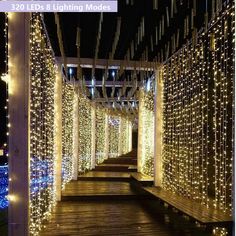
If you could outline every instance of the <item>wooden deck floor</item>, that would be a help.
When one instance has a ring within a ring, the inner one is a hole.
[[[44,226],[45,228],[40,232],[40,236],[130,236],[209,236],[207,232],[199,231],[193,223],[189,227],[189,222],[186,224],[185,220],[180,217],[181,223],[175,223],[176,215],[172,218],[175,220],[171,222],[170,217],[162,205],[158,204],[158,209],[154,208],[154,204],[150,198],[142,198],[130,188],[131,172],[91,171],[79,177],[79,180],[70,182],[62,193],[62,201],[58,203],[49,221]],[[114,159],[106,161],[107,168],[111,168],[113,164],[124,165],[122,157],[118,159],[118,164]],[[127,157],[125,157],[125,162],[129,162]]]
[[[65,189],[62,193],[62,196],[93,196],[114,195],[135,195],[135,192],[132,191],[128,182],[121,182],[115,181],[117,182],[109,181],[72,181],[67,185]]]
[[[52,216],[51,222],[46,225],[46,230],[41,233],[41,236],[79,236],[77,235],[86,236],[103,236],[107,235],[112,236],[118,235],[131,236],[139,235],[154,236],[172,236],[171,230],[163,224],[158,222],[146,212],[143,209],[137,201],[126,201],[118,202],[113,202],[61,202]]]

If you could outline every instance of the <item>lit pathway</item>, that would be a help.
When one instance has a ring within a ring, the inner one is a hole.
[[[130,172],[127,172],[129,165],[133,165],[134,160],[130,158],[130,162],[126,159],[119,158],[116,163],[115,159],[106,161],[106,165],[97,166],[97,171],[93,171],[81,176],[78,181],[73,181],[67,185],[65,190],[62,194],[62,201],[59,202],[49,222],[45,224],[46,228],[41,232],[40,236],[109,236],[121,235],[126,236],[155,236],[173,236],[178,235],[182,236],[187,235],[202,236],[207,234],[197,231],[195,227],[179,215],[180,221],[171,220],[176,217],[176,213],[166,213],[167,209],[154,202],[153,200],[142,198],[130,189],[129,178]],[[152,207],[156,205],[155,211],[151,211]],[[122,169],[127,165],[127,170]],[[112,173],[112,168],[116,171]],[[184,227],[184,231],[179,229]],[[150,209],[146,207],[151,205]]]

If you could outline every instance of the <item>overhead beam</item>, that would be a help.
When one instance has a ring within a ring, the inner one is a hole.
[[[133,84],[130,82],[126,82],[126,86],[124,83],[124,81],[106,81],[105,87],[111,87],[115,86],[116,87],[125,87],[123,86],[129,87],[133,87]],[[103,81],[96,80],[96,84],[94,85],[93,86],[92,81],[86,81],[86,86],[89,87],[102,87],[103,85]],[[140,83],[141,85],[141,82]]]
[[[61,30],[60,21],[59,15],[58,13],[54,13],[55,21],[57,28],[57,35],[59,44],[60,52],[62,56],[63,60],[63,64],[64,64],[68,63],[66,62],[66,58],[64,48],[63,39]],[[66,78],[67,76],[68,78],[67,71],[67,65],[64,65],[65,69]]]
[[[123,98],[113,97],[112,99],[111,97],[107,99],[103,98],[98,98],[94,100],[93,101],[97,103],[98,102],[104,102],[102,103],[107,102],[128,102],[137,101],[137,99],[135,98],[131,98],[129,99],[125,97]]]
[[[157,62],[139,61],[134,61],[114,60],[102,59],[98,59],[97,58],[95,67],[98,69],[105,69],[108,65],[108,69],[119,69],[122,67],[126,70],[135,70],[139,71],[140,70],[151,71],[155,70],[158,66],[159,65]],[[94,64],[94,59],[92,58],[81,58],[80,61],[80,67],[85,68],[93,68]],[[77,67],[78,65],[78,58],[76,57],[67,57],[66,59],[67,67]],[[61,57],[56,57],[57,61],[59,64],[63,64],[63,61]]]
[[[93,72],[92,73],[93,77],[95,73],[95,68],[96,62],[98,55],[100,43],[101,36],[102,26],[103,18],[103,14],[101,11],[100,15],[100,19],[99,21],[98,32],[96,46],[95,50],[94,65],[92,69]]]

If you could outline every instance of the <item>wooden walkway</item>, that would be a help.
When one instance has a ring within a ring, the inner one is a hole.
[[[98,168],[83,175],[79,176],[79,180],[70,182],[62,193],[62,201],[58,203],[49,221],[45,223],[44,228],[40,233],[40,236],[112,236],[120,235],[123,236],[198,236],[209,236],[209,234],[201,230],[196,228],[195,224],[191,224],[184,219],[180,219],[181,223],[175,221],[176,216],[172,217],[174,221],[170,222],[171,215],[167,215],[166,210],[162,205],[158,204],[158,209],[154,208],[154,203],[147,195],[141,196],[130,187],[129,181],[133,178],[144,182],[153,181],[148,177],[143,177],[131,171],[127,172],[127,166],[134,170],[136,161],[134,157],[130,158],[126,156],[125,158],[111,159],[107,160],[102,166],[103,172]],[[125,172],[121,170],[112,173],[111,169],[115,170],[125,166]],[[109,168],[109,172],[104,168]],[[147,205],[151,205],[149,210]],[[131,174],[134,176],[131,178]]]
[[[173,232],[166,227],[162,222],[158,223],[156,219],[148,214],[137,201],[134,200],[128,201],[97,202],[93,201],[79,202],[60,202],[57,207],[56,211],[53,213],[51,221],[45,225],[46,229],[41,234],[41,236],[108,236],[106,235],[113,236],[119,235],[128,236],[144,235],[149,236],[173,236]]]

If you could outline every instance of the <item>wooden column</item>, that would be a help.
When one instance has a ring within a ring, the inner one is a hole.
[[[141,172],[142,158],[142,130],[143,126],[142,121],[142,114],[143,98],[144,94],[143,90],[140,90],[139,93],[139,103],[138,120],[138,151],[137,168],[138,172]]]
[[[130,120],[129,125],[129,148],[128,152],[131,152],[132,150],[132,123]]]
[[[155,108],[155,117],[154,126],[155,130],[154,137],[154,182],[155,186],[162,186],[162,126],[163,122],[162,111],[163,88],[162,73],[161,68],[158,68],[155,73],[155,100],[154,104]]]
[[[96,149],[95,151],[96,145],[96,132],[95,134],[96,130],[96,104],[94,103],[92,103],[92,109],[91,118],[92,126],[91,130],[92,134],[91,143],[91,165],[92,169],[94,169],[96,165]]]
[[[117,132],[119,132],[118,147],[118,156],[121,156],[123,154],[122,139],[123,137],[122,136],[124,121],[125,120],[121,117],[119,117],[120,123],[119,127],[119,131]]]
[[[78,137],[79,133],[79,129],[78,110],[78,91],[76,87],[74,97],[73,117],[73,176],[73,180],[77,180],[78,178],[78,158],[79,147],[78,149],[79,142]]]
[[[105,126],[105,145],[104,149],[105,155],[105,159],[108,159],[109,153],[109,135],[108,120],[109,116],[106,111]]]
[[[58,66],[56,79],[54,96],[55,100],[54,101],[55,114],[54,123],[55,127],[55,131],[54,135],[55,135],[54,141],[55,140],[54,146],[55,164],[54,162],[55,168],[55,174],[54,172],[55,178],[55,184],[56,200],[59,201],[61,200],[61,195],[62,175],[62,85],[61,68],[62,67]]]
[[[29,180],[30,158],[30,66],[30,47],[29,43],[30,31],[30,13],[9,13],[9,26],[8,31],[9,45],[8,49],[9,59],[9,121],[10,125],[9,136],[9,202],[10,200],[8,211],[8,236],[29,236]]]

